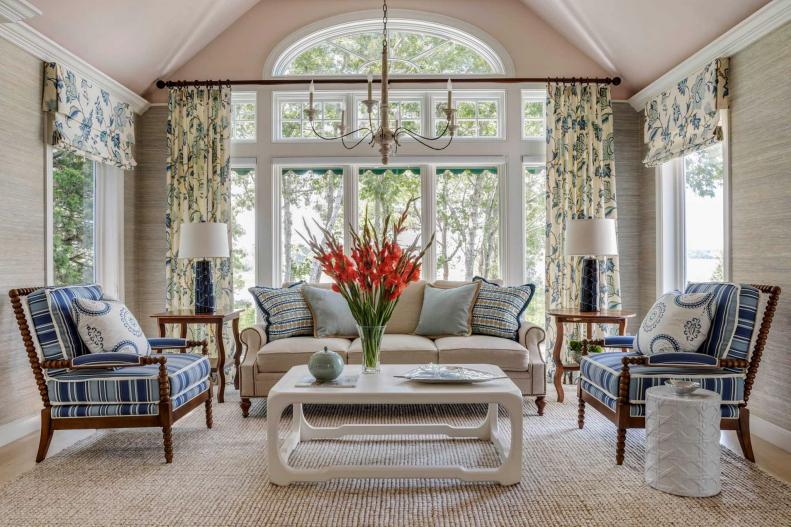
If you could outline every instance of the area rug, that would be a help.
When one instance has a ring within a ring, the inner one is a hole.
[[[614,465],[614,426],[589,408],[584,431],[577,428],[575,397],[565,404],[548,403],[544,417],[538,417],[532,400],[524,404],[524,454],[522,483],[511,487],[446,480],[346,480],[278,487],[268,483],[265,430],[266,414],[265,401],[254,401],[250,417],[244,420],[232,395],[227,403],[215,406],[214,430],[206,430],[202,410],[182,419],[174,432],[175,456],[173,465],[164,464],[160,430],[118,430],[99,433],[55,455],[0,489],[0,525],[138,525],[381,526],[674,525],[748,525],[752,527],[788,525],[791,520],[791,488],[728,450],[722,449],[722,494],[704,499],[676,497],[650,488],[643,481],[643,432],[629,431],[624,466]],[[358,438],[300,446],[292,456],[292,464],[315,467],[326,463],[399,462],[439,463],[461,461],[471,465],[489,466],[497,462],[493,448],[474,440],[439,441],[429,436],[410,440]],[[484,407],[459,405],[431,407],[370,407],[353,411],[337,407],[306,407],[307,419],[325,425],[351,419],[360,422],[449,422],[466,426],[484,417]],[[501,433],[508,433],[508,419],[501,415]],[[291,419],[287,412],[282,418],[284,426]]]

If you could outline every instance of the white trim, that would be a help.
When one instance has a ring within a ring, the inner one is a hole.
[[[0,36],[40,59],[44,61],[60,63],[100,85],[110,93],[117,100],[128,103],[135,113],[142,114],[149,108],[150,103],[145,99],[47,37],[23,22],[11,24],[0,24]]]
[[[412,10],[396,9],[388,9],[388,27],[392,29],[407,28],[438,35],[460,41],[479,52],[492,66],[497,76],[512,76],[515,70],[513,61],[504,47],[493,37],[476,26],[448,16]],[[262,78],[284,77],[283,73],[278,73],[297,55],[320,40],[354,32],[373,30],[381,31],[382,11],[377,9],[352,12],[327,18],[294,31],[271,51],[263,67]],[[431,76],[423,72],[422,76]],[[437,74],[444,77],[448,74]]]
[[[14,23],[43,14],[42,11],[25,0],[0,0],[0,23]]]
[[[39,414],[34,414],[29,416],[20,418],[0,426],[0,446],[4,446],[17,440],[40,430],[40,418]]]
[[[676,66],[634,95],[628,101],[635,110],[642,111],[650,100],[675,83],[699,70],[716,58],[733,55],[761,38],[791,20],[791,0],[774,0],[769,3]]]
[[[791,452],[791,430],[787,430],[756,415],[751,413],[750,418],[750,423],[751,433],[787,452]]]

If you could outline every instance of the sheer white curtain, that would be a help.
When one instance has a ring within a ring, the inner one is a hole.
[[[95,162],[95,263],[95,281],[102,286],[105,295],[123,300],[124,264],[123,254],[124,246],[124,171],[117,167]]]

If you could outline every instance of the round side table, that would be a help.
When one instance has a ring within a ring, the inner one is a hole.
[[[645,480],[651,486],[662,491],[682,496],[705,497],[719,494],[721,487],[720,442],[721,396],[714,392],[700,389],[689,395],[677,395],[667,386],[658,386],[646,390],[646,413]]]

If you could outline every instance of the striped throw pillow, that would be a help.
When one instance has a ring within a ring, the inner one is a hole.
[[[313,336],[313,320],[311,312],[302,293],[302,281],[285,288],[272,288],[260,286],[248,288],[255,302],[260,311],[265,322],[265,332],[269,342],[281,339],[299,336]]]
[[[495,336],[512,340],[518,340],[518,332],[522,315],[528,306],[535,291],[535,285],[531,284],[509,287],[502,287],[477,276],[472,279],[481,283],[480,289],[472,311],[472,334]]]

